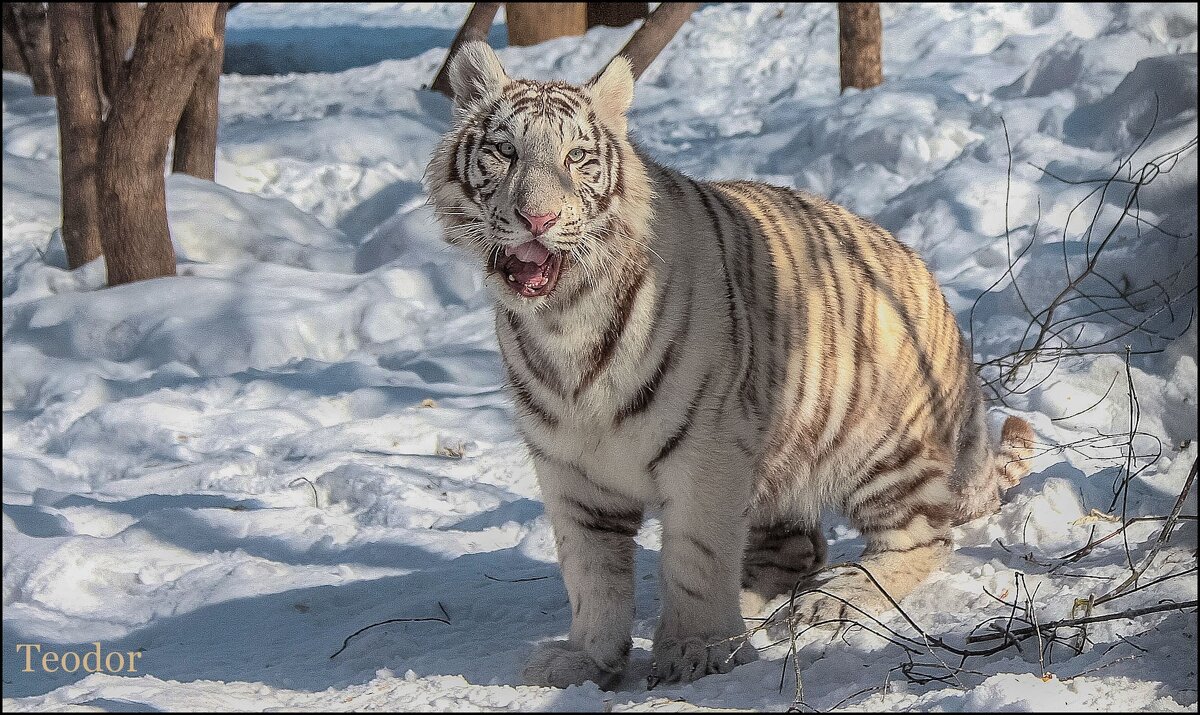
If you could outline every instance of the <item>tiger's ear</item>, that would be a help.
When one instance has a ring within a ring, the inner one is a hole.
[[[473,41],[463,45],[453,57],[449,70],[449,75],[455,108],[462,108],[478,100],[496,95],[509,81],[497,55],[486,42]]]
[[[622,55],[616,55],[602,71],[586,85],[591,94],[593,106],[601,119],[624,131],[626,125],[626,112],[632,104],[635,80],[632,73],[632,68],[628,59]]]

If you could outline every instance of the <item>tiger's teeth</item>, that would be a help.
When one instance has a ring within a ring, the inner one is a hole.
[[[507,280],[511,282],[515,282],[516,278],[511,274],[507,274]]]

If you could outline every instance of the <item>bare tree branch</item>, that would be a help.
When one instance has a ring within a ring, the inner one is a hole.
[[[639,78],[698,7],[701,3],[673,3],[663,2],[651,13],[618,54],[623,55],[631,62],[634,79]]]
[[[448,51],[446,59],[439,70],[430,88],[453,99],[453,93],[448,74],[451,62],[461,46],[467,42],[474,41],[486,41],[493,21],[501,5],[499,2],[478,2],[473,4],[463,24],[454,38]]]

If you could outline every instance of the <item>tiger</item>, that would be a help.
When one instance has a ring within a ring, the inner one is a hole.
[[[589,681],[612,688],[629,665],[634,610],[635,538],[649,510],[661,520],[660,613],[654,633],[650,684],[690,681],[755,659],[743,617],[822,573],[827,548],[820,521],[823,509],[839,509],[866,540],[860,568],[839,571],[796,599],[792,618],[811,623],[835,622],[853,607],[880,613],[910,592],[948,559],[952,526],[997,510],[1003,492],[1025,476],[1034,434],[1028,422],[1010,415],[996,449],[989,441],[982,391],[961,331],[934,277],[917,254],[882,228],[814,194],[750,181],[698,181],[653,160],[630,139],[627,115],[635,92],[630,63],[620,54],[585,85],[510,78],[486,42],[464,44],[451,61],[452,126],[435,148],[425,174],[426,190],[445,239],[480,265],[495,311],[495,331],[518,432],[528,450],[551,528],[572,615],[568,638],[536,644],[521,673],[526,683],[560,688]]]

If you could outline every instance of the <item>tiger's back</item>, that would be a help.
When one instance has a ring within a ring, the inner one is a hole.
[[[713,184],[694,183],[713,233],[726,232],[729,242],[744,248],[730,252],[731,291],[747,308],[743,341],[753,366],[743,392],[745,401],[753,400],[768,419],[758,475],[758,502],[779,504],[787,493],[802,509],[838,506],[858,474],[918,439],[952,454],[972,397],[971,368],[956,321],[936,283],[919,257],[881,228],[821,198],[793,190],[751,182],[722,182]]]

